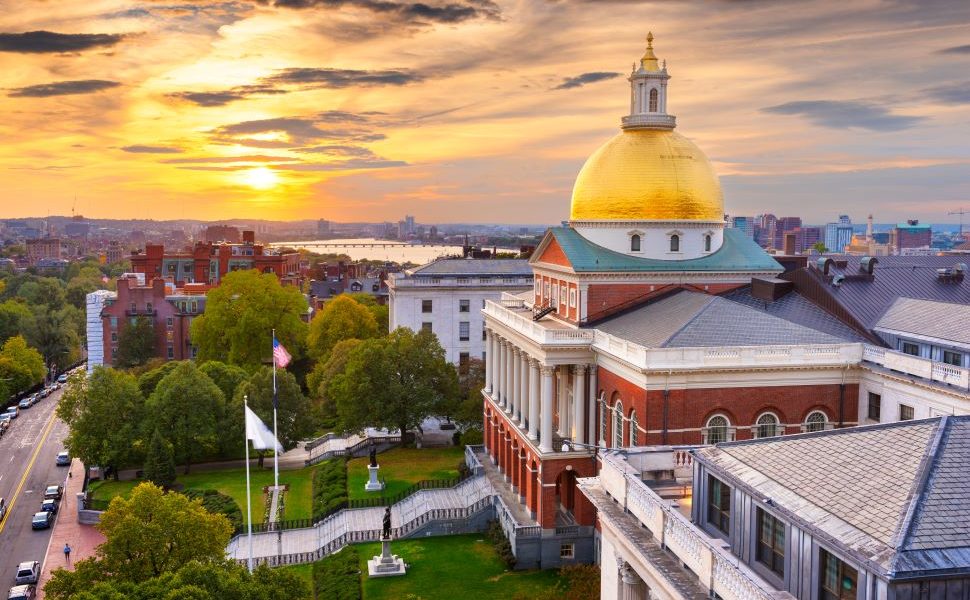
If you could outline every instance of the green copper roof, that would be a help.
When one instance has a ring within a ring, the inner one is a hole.
[[[783,272],[781,265],[741,231],[736,229],[725,229],[723,246],[713,254],[698,258],[683,260],[662,260],[629,256],[598,246],[583,237],[571,227],[562,226],[549,229],[576,272],[667,272],[671,271],[772,272]]]

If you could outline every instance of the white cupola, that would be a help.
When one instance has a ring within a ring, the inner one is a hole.
[[[646,52],[641,59],[639,69],[635,63],[629,80],[631,84],[631,101],[630,114],[622,118],[622,129],[673,129],[676,125],[676,117],[666,114],[667,102],[667,82],[670,78],[667,72],[665,61],[662,67],[653,51],[653,34],[648,32]]]

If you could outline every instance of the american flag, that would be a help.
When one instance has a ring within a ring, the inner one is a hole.
[[[276,367],[285,368],[291,360],[291,356],[280,342],[274,338],[273,343],[273,356]]]

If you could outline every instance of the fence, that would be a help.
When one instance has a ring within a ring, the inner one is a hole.
[[[368,437],[353,445],[342,449],[331,450],[309,458],[305,460],[305,466],[311,466],[332,458],[343,456],[355,456],[365,448],[387,444],[395,444],[401,442],[401,435],[394,435],[378,437]]]

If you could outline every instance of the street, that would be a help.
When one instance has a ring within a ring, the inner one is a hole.
[[[68,468],[55,466],[55,457],[62,449],[62,441],[67,433],[66,425],[54,417],[54,410],[63,392],[62,388],[28,409],[21,409],[19,418],[12,420],[9,430],[0,440],[0,496],[6,500],[8,507],[7,515],[0,522],[0,581],[0,594],[13,585],[16,567],[21,561],[38,560],[42,566],[51,535],[51,529],[37,531],[31,530],[31,517],[39,509],[46,485],[63,483],[68,473]],[[58,518],[71,518],[76,516],[58,514]]]

